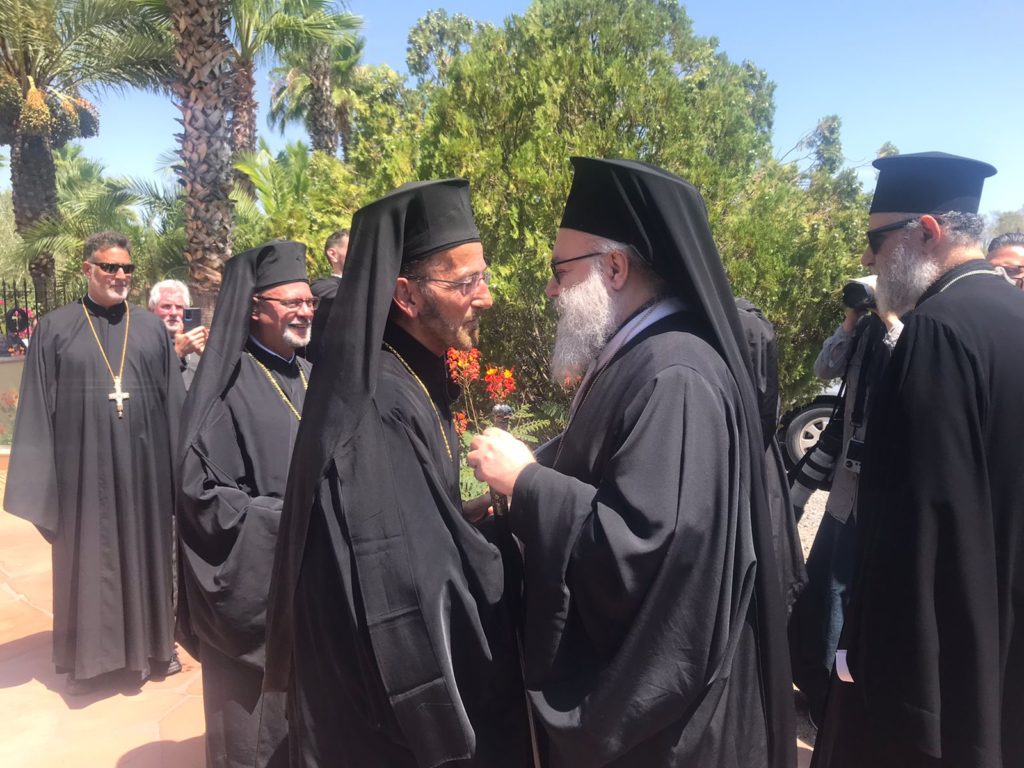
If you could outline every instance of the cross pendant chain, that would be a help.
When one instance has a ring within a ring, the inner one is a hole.
[[[121,376],[114,376],[113,378],[115,391],[108,395],[108,400],[115,402],[118,419],[123,418],[123,401],[130,398],[130,393],[121,390]]]

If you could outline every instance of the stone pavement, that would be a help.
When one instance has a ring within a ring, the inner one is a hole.
[[[198,663],[179,649],[184,671],[161,682],[149,681],[137,690],[102,691],[83,696],[69,696],[65,691],[65,676],[56,674],[51,659],[52,598],[50,548],[32,525],[0,511],[0,767],[5,768],[204,768],[202,686]],[[799,768],[810,765],[812,730],[804,723],[799,730],[798,746]],[[0,472],[0,495],[1,499],[6,473]]]
[[[76,697],[65,694],[65,676],[56,674],[51,659],[52,600],[50,548],[32,525],[5,513],[0,513],[0,766],[10,768],[203,768],[205,761],[201,678],[198,664],[180,649],[183,671],[160,682],[148,682],[137,690],[104,691]],[[0,476],[0,499],[2,494],[4,474]]]

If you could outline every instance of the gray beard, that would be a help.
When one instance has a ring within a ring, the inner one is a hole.
[[[600,270],[594,269],[584,281],[575,286],[560,293],[555,302],[559,317],[550,370],[556,382],[565,385],[572,385],[586,370],[603,348],[615,330],[617,321],[615,301],[605,284]]]
[[[877,279],[876,294],[880,313],[893,312],[900,317],[913,308],[924,293],[941,275],[940,267],[932,261],[925,258],[919,252],[911,251],[906,242],[901,240],[893,249],[889,265],[884,274],[880,272]]]

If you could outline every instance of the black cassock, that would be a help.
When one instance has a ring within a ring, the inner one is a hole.
[[[320,303],[314,313],[311,329],[311,339],[305,350],[305,357],[312,363],[316,362],[323,348],[328,318],[340,285],[341,277],[331,276],[314,280],[310,285],[311,292],[320,299]]]
[[[549,444],[517,480],[509,513],[512,528],[524,546],[526,680],[535,709],[545,728],[551,768],[662,766],[749,768],[771,764],[754,596],[757,570],[750,508],[750,458],[762,452],[749,444],[761,437],[746,432],[737,384],[719,354],[696,333],[686,315],[673,315],[640,332],[596,378],[559,441]]]
[[[923,765],[963,768],[1013,768],[1024,765],[1024,479],[1019,457],[1024,431],[1024,334],[1024,296],[979,259],[952,269],[930,288],[910,316],[875,396],[869,423],[858,506],[859,541],[852,599],[840,647],[847,650],[852,684],[833,679],[825,719],[814,755],[814,766],[892,768]]]
[[[290,457],[299,422],[255,360],[264,365],[300,414],[305,392],[299,372],[301,366],[308,380],[310,364],[298,358],[289,363],[249,341],[221,397],[215,402],[192,444],[187,446],[182,466],[182,498],[179,508],[179,526],[182,545],[182,585],[178,632],[184,645],[202,662],[209,765],[240,768],[287,765],[284,695],[276,693],[261,694],[264,660],[266,604]]]
[[[172,344],[162,322],[140,307],[130,306],[130,327],[122,386],[129,396],[123,403],[124,417],[119,419],[110,395],[113,382],[84,314],[81,300],[44,315],[29,347],[22,383],[4,505],[6,510],[35,524],[53,545],[53,654],[57,669],[83,680],[123,668],[148,676],[152,664],[160,673],[173,654],[172,577],[172,521],[175,494],[174,447],[184,390]],[[106,310],[85,298],[92,322],[115,373],[119,370],[126,325],[126,304]]]
[[[295,597],[289,719],[292,768],[399,768],[436,765],[523,768],[529,764],[526,711],[512,624],[505,602],[504,570],[499,548],[461,517],[457,445],[449,408],[453,388],[442,361],[394,326],[384,335],[429,390],[432,399],[397,357],[385,351],[373,402],[356,435],[322,479],[312,513]]]

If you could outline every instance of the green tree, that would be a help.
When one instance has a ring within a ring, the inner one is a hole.
[[[319,45],[310,57],[303,52],[286,52],[281,56],[283,65],[272,70],[273,81],[268,119],[269,125],[283,130],[289,123],[300,122],[304,124],[310,136],[313,150],[335,155],[340,142],[342,157],[347,158],[352,139],[352,112],[358,98],[353,86],[364,43],[361,37],[353,43],[345,42],[331,47]]]
[[[256,150],[256,129],[255,68],[273,52],[279,56],[286,52],[311,57],[320,63],[325,50],[329,51],[339,44],[355,44],[354,32],[362,22],[350,13],[336,11],[332,0],[231,0],[231,33],[234,47],[233,62],[232,115],[231,119],[232,145],[235,152]]]
[[[990,238],[1000,234],[1011,232],[1024,232],[1024,206],[1019,209],[1014,211],[999,211],[995,212],[991,215],[991,219],[987,234]]]
[[[73,138],[95,136],[99,126],[95,108],[83,95],[102,88],[161,87],[169,81],[172,59],[171,39],[164,18],[136,0],[0,0],[0,145],[11,145],[12,202],[17,230],[24,233],[38,221],[58,216],[53,150]],[[53,255],[44,251],[38,253],[28,267],[38,295],[45,294],[53,274]]]

